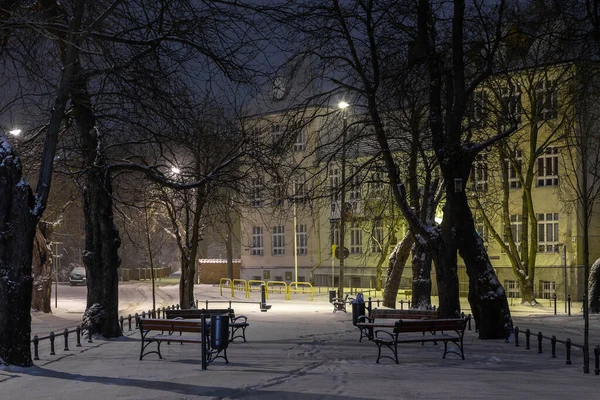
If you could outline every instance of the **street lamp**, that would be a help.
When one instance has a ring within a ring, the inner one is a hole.
[[[346,180],[345,171],[345,149],[347,134],[347,114],[346,110],[350,105],[344,101],[340,101],[338,107],[342,113],[343,127],[342,137],[343,143],[342,143],[341,166],[341,182],[342,184],[340,194],[340,230],[339,263],[339,275],[338,298],[343,298],[344,286],[344,274],[345,258],[346,254],[345,249],[345,226],[346,222],[345,207],[345,178]]]
[[[19,136],[22,132],[22,130],[20,129],[12,129],[14,130],[10,130],[9,133],[10,134],[14,136]]]

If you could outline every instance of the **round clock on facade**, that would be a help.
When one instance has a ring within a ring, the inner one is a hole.
[[[285,82],[284,78],[280,77],[276,77],[274,81],[273,82],[273,98],[277,100],[281,99],[285,96],[286,88]]]

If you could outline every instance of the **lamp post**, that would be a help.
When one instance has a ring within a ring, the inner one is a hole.
[[[345,150],[347,134],[347,114],[346,110],[349,105],[346,101],[341,101],[338,106],[342,114],[343,124],[342,141],[343,139],[341,158],[341,185],[342,183],[340,194],[340,223],[339,227],[340,237],[340,244],[338,252],[339,258],[339,274],[338,297],[343,299],[344,291],[344,278],[345,256],[345,226],[346,222],[345,207],[345,180],[346,176],[345,171],[345,156],[346,150]]]
[[[294,271],[295,275],[294,276],[295,282],[298,282],[298,248],[297,225],[297,210],[296,206],[297,196],[297,184],[295,180],[293,182],[294,193],[293,204],[293,218],[294,240]]]

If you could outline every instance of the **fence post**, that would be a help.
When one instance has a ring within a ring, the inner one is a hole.
[[[63,332],[64,338],[64,351],[69,351],[68,342],[69,331],[66,327]]]
[[[596,345],[594,348],[595,362],[595,370],[594,368],[595,375],[600,375],[600,345]]]
[[[34,360],[39,360],[38,346],[39,344],[39,338],[36,334],[33,339],[34,347]]]
[[[526,337],[526,350],[530,350],[530,337],[531,333],[529,329],[526,329],[525,335]]]
[[[122,316],[120,316],[119,320],[121,332],[123,332],[124,328],[124,317]]]
[[[54,344],[55,336],[54,332],[50,332],[49,338],[50,340],[50,355],[55,355],[55,351]]]
[[[552,354],[551,358],[556,358],[556,345],[557,339],[556,341],[556,336],[553,335],[551,339]]]
[[[538,338],[538,354],[542,354],[542,344],[543,336],[541,331],[539,331],[537,336]]]
[[[571,313],[571,296],[572,295],[568,294],[567,303],[568,301],[568,314],[570,317]]]
[[[81,327],[79,326],[77,326],[76,331],[76,347],[82,347],[80,339],[81,337]]]
[[[568,338],[566,341],[566,354],[567,358],[566,363],[567,365],[571,365],[572,363],[570,358],[571,348],[571,340]]]
[[[139,316],[138,313],[135,313],[135,327],[137,330],[138,326],[139,320]]]
[[[557,296],[555,292],[553,296],[554,302],[554,315],[557,315]]]
[[[520,331],[518,326],[516,326],[514,330],[515,340],[515,346],[518,347],[519,347],[519,333]]]

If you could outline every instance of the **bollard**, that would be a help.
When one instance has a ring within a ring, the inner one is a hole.
[[[368,299],[368,304],[367,308],[369,312],[370,315],[372,308],[372,299],[370,296]]]
[[[230,299],[229,301],[229,309],[233,308],[232,307],[232,303]]]
[[[554,315],[557,315],[557,296],[555,292],[553,296],[554,302]]]
[[[76,347],[82,347],[80,339],[81,337],[81,327],[79,326],[77,326],[76,331]]]
[[[538,332],[537,336],[538,340],[538,354],[542,354],[542,343],[543,337],[542,332]]]
[[[530,350],[530,337],[531,333],[529,329],[526,329],[525,335],[526,337],[526,350]]]
[[[63,332],[64,338],[64,351],[69,351],[68,343],[68,339],[69,333],[68,329],[65,328]]]
[[[49,338],[50,340],[50,355],[55,355],[55,351],[54,344],[55,335],[54,332],[50,332]]]
[[[567,339],[565,345],[566,343],[566,357],[567,355],[566,363],[567,365],[571,365],[572,363],[570,358],[571,346],[571,340],[569,339]]]
[[[556,344],[557,340],[555,336],[553,335],[551,339],[552,354],[551,358],[556,358]]]
[[[401,300],[400,301],[401,310],[405,309],[404,308],[404,302],[405,301]]]
[[[514,330],[515,340],[515,346],[518,347],[519,347],[519,328],[517,325]]]
[[[209,307],[209,301],[207,300],[205,300],[205,308],[208,309]]]
[[[570,317],[571,313],[571,296],[569,293],[567,298],[568,308],[568,314]]]
[[[176,310],[179,310],[180,309],[180,305],[178,303],[176,306]]]
[[[91,324],[87,327],[88,331],[88,343],[92,343],[92,326]]]
[[[469,313],[467,317],[468,319],[468,330],[471,331],[471,325],[472,315],[470,314]]]
[[[124,320],[123,316],[120,316],[119,320],[121,332],[123,332],[124,328]]]
[[[39,344],[39,338],[36,334],[33,339],[34,347],[34,360],[39,360],[38,346]]]
[[[130,331],[132,330],[132,326],[131,322],[132,320],[132,316],[130,313],[128,316],[128,330]]]
[[[380,305],[380,301],[378,298],[377,303],[377,307],[381,306]]]
[[[146,318],[146,313],[144,310],[141,315],[142,318]]]
[[[407,300],[407,306],[410,310],[411,306],[411,300]]]
[[[139,316],[138,313],[135,313],[135,327],[137,330],[138,326],[139,320]]]
[[[600,345],[596,345],[594,348],[595,362],[595,370],[594,368],[595,375],[600,375]]]

